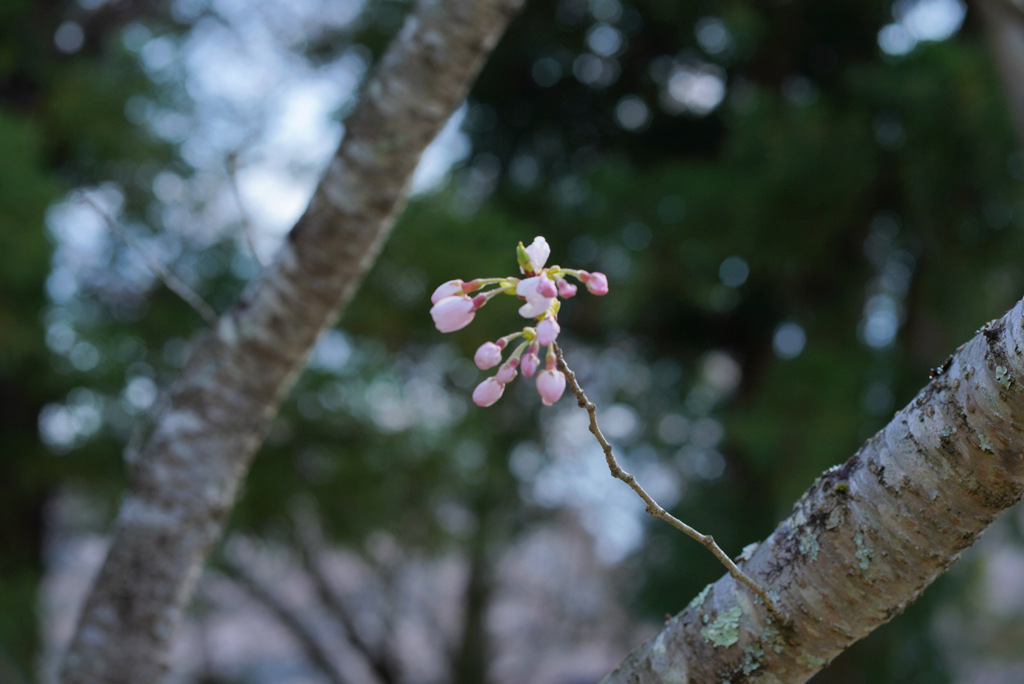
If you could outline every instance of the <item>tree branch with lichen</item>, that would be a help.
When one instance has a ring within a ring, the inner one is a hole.
[[[791,620],[780,626],[740,590],[733,575],[724,575],[666,623],[661,632],[630,654],[602,684],[653,684],[668,681],[768,681],[786,684],[805,682],[844,650],[903,611],[974,542],[991,523],[1024,495],[1024,304],[1023,300],[1002,318],[991,322],[943,363],[919,394],[845,463],[825,471],[793,506],[793,512],[744,561],[744,571],[755,581],[771,585],[776,604]]]

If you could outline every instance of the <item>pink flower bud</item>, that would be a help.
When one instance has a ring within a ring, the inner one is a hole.
[[[444,298],[461,294],[463,293],[463,288],[464,282],[460,279],[448,281],[439,286],[434,292],[431,297],[431,302],[435,304]]]
[[[539,273],[544,266],[550,254],[550,247],[545,238],[541,236],[537,236],[531,244],[525,248],[530,257],[530,261],[533,268],[533,273]]]
[[[520,281],[516,287],[516,294],[525,299],[526,303],[519,310],[520,315],[526,318],[534,318],[541,315],[548,310],[554,301],[557,293],[550,279],[540,276],[534,276]],[[547,282],[547,286],[541,284]],[[543,294],[547,291],[551,294]]]
[[[533,344],[523,357],[520,367],[523,375],[528,378],[533,377],[539,365],[539,358],[537,350]]]
[[[551,406],[561,397],[564,392],[566,384],[566,378],[561,371],[547,369],[537,374],[537,388],[544,405]]]
[[[608,283],[606,275],[600,272],[589,273],[589,277],[585,280],[588,291],[595,295],[602,296],[608,293],[609,289]]]
[[[547,298],[555,298],[557,295],[557,288],[551,279],[544,277],[542,277],[538,283],[536,289],[538,295]]]
[[[557,280],[557,288],[559,296],[566,299],[573,297],[577,292],[577,287],[563,278]]]
[[[475,389],[472,395],[472,399],[475,404],[481,407],[489,407],[498,401],[501,397],[505,388],[504,384],[491,377],[480,383]]]
[[[537,342],[543,346],[550,345],[557,337],[560,331],[560,327],[555,318],[549,315],[541,321],[537,326]]]
[[[515,357],[505,362],[499,369],[496,375],[494,376],[497,381],[503,384],[506,384],[512,381],[518,374],[516,368],[519,362]]]
[[[486,370],[498,365],[501,361],[501,347],[492,342],[486,342],[479,347],[474,356],[474,361],[477,367],[481,370]]]
[[[475,308],[473,300],[464,295],[443,297],[430,309],[430,313],[438,330],[443,333],[452,332],[465,327],[473,320]]]

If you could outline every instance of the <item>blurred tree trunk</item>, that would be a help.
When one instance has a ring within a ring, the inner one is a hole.
[[[1012,122],[1016,130],[1020,144],[1024,146],[1024,6],[1015,0],[978,0],[977,5],[993,56],[1011,112]]]
[[[679,682],[805,682],[846,648],[898,614],[957,559],[1004,510],[1021,500],[1024,486],[1024,300],[1002,318],[990,323],[934,372],[932,381],[884,428],[843,465],[827,470],[794,506],[793,512],[740,566],[774,595],[789,620],[779,623],[727,574],[703,591],[656,636],[631,654],[603,684]]]
[[[358,105],[346,122],[346,135],[310,202],[271,266],[249,286],[237,304],[210,330],[193,339],[191,357],[171,390],[171,400],[148,442],[130,466],[132,483],[114,525],[112,546],[88,596],[61,672],[63,682],[145,684],[159,681],[167,669],[172,639],[210,549],[221,533],[236,494],[267,429],[321,331],[335,322],[377,256],[401,207],[421,153],[463,99],[470,84],[522,0],[423,0],[413,9],[402,30],[371,75]]]
[[[490,680],[488,673],[491,651],[487,626],[487,612],[492,599],[492,571],[488,556],[488,526],[481,520],[480,528],[470,543],[467,575],[463,606],[462,633],[452,661],[451,684],[487,684]]]

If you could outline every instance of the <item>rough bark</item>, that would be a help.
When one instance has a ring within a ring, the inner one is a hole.
[[[602,684],[740,682],[787,683],[804,682],[846,648],[898,614],[955,561],[1003,511],[1020,500],[1024,487],[1024,310],[1023,301],[1003,317],[990,323],[935,371],[931,382],[884,428],[843,465],[824,472],[795,505],[792,514],[741,564],[744,571],[768,589],[788,618],[786,625],[775,622],[751,594],[727,575],[704,590],[656,636],[633,652]]]
[[[115,521],[112,546],[86,601],[61,674],[64,683],[146,684],[160,681],[167,668],[171,641],[212,544],[219,536],[240,485],[272,419],[321,331],[334,322],[376,257],[402,204],[419,156],[464,97],[470,83],[522,0],[421,0],[371,76],[359,104],[346,123],[346,135],[307,208],[274,261],[216,326],[193,341],[191,357],[171,390],[171,401],[148,443],[131,465],[132,484]]]

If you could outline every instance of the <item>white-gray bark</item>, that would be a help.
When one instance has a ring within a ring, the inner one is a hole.
[[[1024,301],[1000,319],[990,323],[946,361],[919,395],[847,462],[824,473],[796,503],[793,512],[740,566],[769,592],[787,616],[787,624],[778,624],[749,592],[727,575],[703,591],[656,636],[633,652],[602,684],[668,684],[732,682],[793,683],[806,681],[850,645],[900,613],[969,546],[1000,513],[1021,499],[1024,481]]]
[[[322,330],[334,323],[376,257],[401,207],[420,155],[464,97],[469,86],[522,0],[421,0],[413,10],[401,32],[370,77],[358,106],[346,122],[346,135],[307,208],[269,268],[220,319],[217,328],[193,340],[191,357],[171,390],[170,406],[158,421],[151,439],[131,465],[132,483],[114,526],[112,546],[86,601],[60,676],[67,684],[148,684],[158,682],[166,671],[171,642],[210,549],[219,536],[240,485],[272,419]]]

